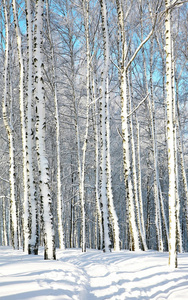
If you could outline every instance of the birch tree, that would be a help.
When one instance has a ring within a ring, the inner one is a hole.
[[[173,116],[174,136],[174,151],[175,157],[174,155],[175,171],[175,180],[176,200],[176,244],[177,242],[176,252],[178,248],[178,250],[181,254],[182,250],[182,236],[180,222],[180,199],[179,195],[180,189],[179,178],[178,163],[178,159],[177,130],[177,123],[176,119],[178,119],[177,113],[176,102],[175,83],[175,66],[174,47],[174,43],[172,38],[172,48],[171,52],[172,58],[172,68],[171,72],[172,76],[172,87],[173,107]]]
[[[24,191],[23,202],[24,214],[23,218],[24,224],[23,223],[24,235],[24,251],[28,252],[28,248],[29,230],[28,226],[29,214],[28,189],[27,191],[27,157],[26,150],[27,146],[26,135],[26,125],[25,116],[24,89],[24,64],[22,46],[22,41],[20,29],[19,25],[17,12],[16,1],[14,0],[12,2],[14,17],[14,21],[16,33],[17,41],[17,48],[19,60],[19,77],[20,75],[19,84],[19,95],[20,113],[21,125],[22,139],[22,143],[23,165],[23,185]]]
[[[174,131],[173,108],[173,99],[172,88],[173,82],[172,84],[173,79],[172,68],[172,51],[171,28],[171,12],[170,8],[171,0],[166,0],[165,3],[166,12],[165,23],[165,28],[166,48],[165,46],[166,54],[166,94],[167,116],[167,136],[168,158],[169,185],[169,190],[168,194],[169,200],[169,261],[169,265],[172,269],[177,267],[177,259],[176,238],[176,193],[175,186],[176,188],[175,179],[175,154],[174,135]]]
[[[9,24],[10,20],[9,11],[10,7],[7,4],[5,0],[3,2],[3,8],[5,20],[5,49],[4,72],[4,84],[2,109],[3,111],[3,119],[5,127],[7,132],[9,144],[9,173],[10,195],[10,208],[11,230],[11,241],[13,249],[18,249],[19,247],[18,239],[17,216],[16,204],[15,185],[15,154],[14,135],[14,131],[12,119],[11,101],[13,100],[11,96],[12,95],[11,90],[10,82],[9,77],[10,79],[9,52],[10,50],[9,45],[10,41],[9,32]],[[10,102],[10,115],[8,115],[8,102]]]
[[[118,17],[118,23],[120,34],[120,40],[122,56],[121,55],[120,76],[120,82],[121,104],[121,112],[122,128],[123,150],[124,177],[125,181],[125,185],[127,189],[126,191],[127,195],[128,207],[129,233],[130,231],[131,249],[136,250],[140,249],[138,230],[137,228],[135,212],[133,198],[133,187],[131,175],[130,154],[129,132],[128,125],[128,110],[127,79],[127,71],[125,66],[127,54],[128,49],[127,49],[125,32],[124,21],[124,14],[122,5],[122,1],[116,0],[117,9]]]
[[[62,216],[63,212],[63,204],[61,180],[61,163],[60,157],[61,153],[60,148],[60,130],[59,109],[58,100],[57,87],[57,83],[56,70],[54,52],[53,40],[52,37],[50,20],[49,11],[49,5],[48,0],[46,0],[47,16],[48,30],[50,46],[51,54],[51,58],[53,77],[53,84],[52,82],[53,88],[54,99],[55,113],[56,133],[56,143],[57,171],[57,206],[58,226],[59,247],[61,249],[65,249],[65,246],[64,233]]]
[[[107,174],[106,170],[107,162],[107,151],[106,128],[106,82],[108,74],[109,55],[106,51],[110,50],[105,48],[108,44],[107,26],[107,22],[106,18],[107,14],[106,9],[106,4],[104,0],[101,0],[100,3],[101,7],[102,27],[103,31],[104,47],[104,67],[103,72],[101,78],[101,86],[100,91],[101,95],[100,106],[100,130],[101,156],[101,160],[100,164],[101,176],[100,188],[101,196],[100,194],[102,215],[103,235],[103,249],[106,253],[110,250],[110,246],[109,225],[108,202],[107,193]]]
[[[2,245],[4,246],[8,246],[7,231],[7,203],[6,205],[7,200],[5,196],[2,196],[1,199],[2,199],[1,202],[1,209],[2,213],[1,218],[1,237]]]
[[[96,208],[96,247],[100,246],[99,247],[99,249],[102,249],[103,234],[102,223],[102,215],[100,203],[99,183],[99,150],[100,152],[99,145],[99,139],[98,112],[98,108],[96,94],[96,86],[94,76],[94,72],[92,72],[93,76],[92,77],[92,99],[94,103],[94,130],[95,150],[95,188]],[[97,228],[99,228],[99,245],[97,242]]]
[[[139,185],[140,185],[137,179],[140,175],[140,173],[138,177],[137,175],[136,158],[136,157],[134,133],[133,120],[133,115],[131,112],[131,115],[129,114],[130,139],[132,156],[132,170],[133,186],[135,203],[136,213],[137,225],[141,243],[143,251],[147,250],[146,240],[145,236],[145,232],[143,216],[143,206],[141,192],[139,194]],[[132,87],[132,78],[131,73],[130,71],[129,86],[129,90],[128,88],[129,94],[129,107],[131,111],[133,110],[132,105],[133,92]],[[140,154],[138,150],[138,173],[139,171],[139,158]],[[139,134],[138,135],[138,139],[140,139],[139,138]],[[140,141],[138,140],[138,145]],[[139,130],[139,129],[140,128],[136,129]],[[139,146],[138,149],[139,151]]]
[[[35,14],[34,35],[34,53],[33,51],[34,59],[34,86],[35,90],[34,95],[36,103],[36,142],[38,166],[39,170],[40,186],[40,198],[42,210],[42,222],[44,238],[44,259],[56,259],[55,246],[55,240],[53,224],[52,205],[52,200],[50,192],[49,179],[49,170],[48,161],[46,156],[45,143],[45,131],[46,127],[45,110],[45,96],[44,92],[43,71],[42,48],[42,44],[43,40],[42,36],[43,28],[43,20],[44,0],[37,0],[35,8],[36,16]]]
[[[114,244],[114,250],[118,252],[120,248],[119,235],[119,228],[118,221],[113,202],[111,174],[110,149],[110,123],[109,99],[108,80],[109,60],[110,56],[109,51],[109,38],[107,16],[107,7],[105,2],[106,1],[102,0],[100,1],[101,11],[102,24],[103,40],[104,64],[101,79],[101,110],[100,114],[101,118],[101,172],[101,193],[102,213],[103,225],[104,251],[109,251],[110,246],[109,225],[109,219],[111,216]]]
[[[37,203],[35,182],[34,175],[35,170],[34,165],[35,142],[34,139],[34,102],[33,95],[34,97],[33,86],[33,25],[31,4],[31,0],[25,0],[26,14],[27,36],[27,73],[26,96],[27,100],[26,115],[26,138],[27,146],[26,150],[27,162],[27,183],[29,206],[30,210],[29,215],[31,221],[30,228],[28,246],[28,253],[38,255],[38,245],[39,241],[38,232],[38,207]]]
[[[176,120],[178,135],[178,148],[180,155],[180,161],[181,171],[183,183],[183,187],[185,195],[184,202],[185,211],[185,215],[187,231],[188,231],[188,191],[187,178],[185,164],[185,160],[183,148],[182,134],[182,130],[180,122],[180,116],[179,105],[179,101],[177,98],[177,122]],[[178,96],[178,84],[176,81],[176,93]]]

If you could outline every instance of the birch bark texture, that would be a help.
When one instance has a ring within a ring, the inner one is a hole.
[[[26,76],[27,80],[26,89],[26,99],[27,103],[26,112],[26,135],[27,149],[26,153],[27,157],[27,183],[29,206],[29,215],[31,224],[29,224],[30,228],[28,246],[28,253],[38,255],[38,244],[39,240],[38,233],[38,209],[37,204],[36,189],[34,175],[35,170],[34,165],[34,160],[33,153],[35,153],[34,127],[34,101],[33,97],[34,93],[33,88],[33,28],[33,24],[31,6],[31,0],[26,0],[25,3],[26,14],[27,36],[27,72]]]
[[[5,127],[7,132],[9,145],[9,173],[10,195],[10,205],[11,235],[11,244],[14,249],[18,249],[19,247],[18,237],[17,218],[16,202],[15,187],[15,159],[14,136],[14,130],[12,122],[12,111],[8,112],[8,100],[12,101],[12,99],[9,99],[9,89],[11,89],[9,78],[9,49],[9,11],[10,7],[6,7],[8,6],[5,0],[3,2],[3,9],[5,20],[5,49],[4,72],[4,79],[3,100],[2,107],[3,119]]]
[[[110,119],[109,96],[108,77],[110,57],[110,51],[107,12],[107,8],[105,0],[100,0],[102,24],[103,41],[104,65],[101,78],[101,115],[101,163],[101,191],[102,213],[103,224],[104,230],[103,229],[104,246],[104,250],[109,252],[110,246],[110,236],[109,232],[110,220],[111,218],[111,223],[113,235],[113,242],[115,251],[120,251],[119,227],[117,215],[115,210],[112,189],[111,165],[110,148]]]
[[[103,251],[107,252],[110,251],[110,247],[109,224],[108,204],[107,189],[107,150],[106,127],[106,82],[108,74],[109,60],[109,55],[107,45],[108,45],[107,24],[107,19],[106,21],[107,16],[106,5],[105,0],[100,0],[102,22],[103,38],[104,65],[103,70],[101,76],[101,86],[100,91],[101,95],[100,104],[100,136],[101,150],[100,175],[101,177],[100,181],[101,196],[100,194],[102,216],[103,234]]]
[[[50,44],[51,54],[52,70],[53,82],[52,82],[54,98],[55,113],[56,135],[56,145],[57,167],[57,208],[58,226],[59,248],[61,249],[65,249],[65,241],[63,225],[63,220],[62,216],[63,212],[63,197],[62,193],[61,176],[61,159],[60,138],[60,129],[59,108],[58,99],[57,86],[56,69],[55,60],[55,56],[54,51],[53,40],[51,31],[50,18],[49,9],[49,5],[48,0],[46,0],[47,19],[48,27],[48,31]]]
[[[120,34],[120,41],[122,54],[121,58],[120,73],[120,82],[121,104],[121,120],[122,128],[123,150],[123,157],[124,177],[126,189],[128,205],[128,215],[130,238],[130,248],[133,250],[140,250],[140,245],[139,236],[136,222],[136,218],[134,204],[133,185],[131,175],[130,152],[129,130],[128,123],[128,100],[127,89],[128,85],[127,78],[127,72],[128,66],[125,66],[126,61],[127,49],[125,34],[124,18],[124,14],[121,0],[116,0],[117,11],[118,15],[118,23]]]
[[[14,21],[16,33],[17,43],[17,48],[19,60],[19,94],[20,116],[21,123],[22,145],[22,152],[23,160],[22,164],[23,172],[23,190],[24,188],[23,197],[23,208],[24,212],[23,217],[23,233],[24,241],[23,245],[25,253],[26,252],[28,252],[29,230],[28,224],[29,216],[29,203],[28,199],[27,178],[27,156],[26,151],[27,147],[26,134],[26,123],[25,112],[24,91],[24,62],[22,50],[22,39],[19,25],[18,20],[18,16],[16,2],[17,1],[13,0],[12,3],[14,17]]]
[[[36,0],[35,12],[36,10],[34,29],[34,86],[35,90],[34,95],[36,103],[36,145],[39,174],[40,182],[40,198],[42,210],[42,221],[44,240],[44,259],[56,259],[55,242],[54,229],[53,224],[52,205],[52,201],[50,188],[49,183],[49,166],[48,161],[46,156],[45,143],[46,120],[45,115],[45,96],[44,91],[43,70],[42,49],[43,39],[42,35],[43,27],[43,18],[44,0]]]
[[[165,23],[165,28],[166,48],[165,46],[166,54],[166,96],[167,118],[167,138],[168,160],[169,186],[168,199],[169,197],[169,260],[169,264],[170,268],[177,268],[177,260],[176,237],[176,187],[175,164],[175,160],[174,129],[173,106],[173,93],[172,89],[173,85],[172,80],[173,82],[172,63],[172,50],[171,27],[171,12],[170,8],[171,0],[166,0],[165,3],[166,12]]]

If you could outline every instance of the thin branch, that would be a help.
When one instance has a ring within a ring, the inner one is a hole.
[[[130,117],[141,105],[147,98],[149,96],[149,92],[144,99],[133,109],[134,110],[130,112],[127,116],[128,117]]]
[[[112,59],[111,61],[112,63],[121,73],[121,70],[115,62],[114,63]]]
[[[0,176],[0,180],[4,181],[5,182],[9,183],[9,180],[5,179],[1,177]]]

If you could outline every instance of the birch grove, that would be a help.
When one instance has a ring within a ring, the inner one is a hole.
[[[2,0],[1,5],[0,73],[3,81],[0,90],[2,100],[0,121],[1,135],[0,151],[2,155],[0,173],[0,245],[11,245],[15,249],[21,247],[29,254],[38,254],[39,246],[44,246],[44,259],[56,259],[56,248],[80,247],[84,253],[89,248],[94,248],[105,252],[116,251],[123,249],[169,251],[169,265],[172,269],[178,267],[177,252],[188,251],[188,193],[187,170],[188,166],[187,143],[187,89],[188,41],[187,37],[188,21],[187,17],[188,5],[185,1],[123,0],[109,1],[77,0],[73,2],[66,0],[37,0]]]

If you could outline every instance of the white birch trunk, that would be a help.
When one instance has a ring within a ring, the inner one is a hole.
[[[146,239],[146,234],[144,218],[143,202],[142,193],[141,175],[141,166],[140,149],[140,133],[139,124],[137,119],[136,117],[137,129],[137,148],[138,166],[138,193],[139,199],[140,213],[141,225],[143,237]],[[147,250],[147,243],[146,246],[145,250]]]
[[[144,234],[144,230],[142,226],[141,219],[141,213],[143,217],[143,212],[141,212],[141,209],[143,209],[142,203],[139,203],[139,199],[141,201],[142,199],[142,197],[139,198],[138,195],[138,185],[137,178],[136,159],[135,146],[134,135],[133,122],[133,118],[132,113],[129,118],[130,128],[131,143],[132,161],[132,169],[133,185],[135,202],[136,214],[137,224],[140,237],[140,242],[141,240],[143,250],[146,251],[147,249],[146,240]],[[131,111],[132,109],[132,97],[133,99],[132,90],[132,82],[131,73],[130,76],[130,80],[129,85],[130,89],[129,96],[129,105]]]
[[[105,1],[100,1],[101,6],[102,24],[103,35],[104,47],[104,52],[105,62],[103,74],[103,82],[104,86],[102,90],[103,94],[103,98],[105,98],[106,106],[105,116],[106,122],[106,143],[107,151],[106,155],[107,181],[107,194],[108,202],[109,216],[111,220],[112,225],[113,237],[114,247],[114,251],[120,251],[120,247],[119,230],[118,218],[115,210],[113,196],[112,187],[111,164],[111,160],[110,131],[110,110],[109,99],[108,78],[108,74],[110,55],[109,51],[110,51],[108,26],[107,17],[106,5]]]
[[[2,206],[3,220],[2,219],[3,223],[3,236],[2,238],[3,246],[7,246],[8,244],[7,237],[7,233],[6,222],[7,224],[6,220],[7,222],[6,217],[6,209],[5,196],[3,196],[2,201]]]
[[[20,112],[21,126],[22,140],[22,144],[23,166],[23,187],[24,191],[23,200],[23,212],[24,210],[23,219],[23,237],[24,245],[23,243],[24,251],[28,253],[28,247],[29,231],[28,227],[29,213],[28,190],[27,192],[27,159],[26,150],[27,146],[26,135],[26,129],[25,114],[24,110],[25,106],[24,99],[24,66],[22,50],[22,42],[20,28],[19,26],[17,13],[16,2],[17,1],[13,0],[12,2],[14,17],[14,21],[16,33],[17,41],[17,47],[19,59],[19,73],[20,71],[19,77],[20,75],[19,84],[19,94]]]
[[[81,158],[81,154],[80,137],[80,133],[79,131],[78,118],[76,114],[75,119],[76,117],[75,123],[77,142],[78,163],[78,167],[79,185],[79,196],[81,204],[82,222],[82,252],[85,252],[86,250],[86,233],[85,212],[85,208],[84,189],[84,174],[82,168],[83,167]],[[84,151],[86,151],[86,145],[83,145],[83,160],[85,159],[84,155]]]
[[[168,8],[171,4],[170,0],[165,0],[166,13],[165,26],[166,48],[165,46],[166,54],[166,90],[167,94],[166,98],[167,112],[167,137],[168,159],[169,183],[169,194],[168,192],[169,200],[169,263],[170,268],[176,268],[177,266],[176,238],[176,201],[175,178],[175,158],[174,143],[173,108],[172,82],[172,55],[171,44],[172,46],[171,39],[171,14]]]
[[[111,151],[110,138],[110,113],[109,100],[108,81],[108,77],[107,79],[106,99],[107,113],[106,127],[107,139],[107,177],[108,175],[107,184],[107,193],[109,204],[109,214],[111,218],[112,222],[113,235],[114,247],[114,251],[120,251],[120,246],[119,229],[118,218],[115,209],[114,205],[112,188],[111,165],[111,159],[110,155]]]
[[[10,194],[10,208],[11,230],[11,240],[12,246],[15,250],[19,248],[18,238],[17,217],[16,207],[15,186],[15,161],[14,138],[14,130],[12,125],[12,121],[11,114],[9,118],[8,116],[7,103],[9,95],[9,79],[8,81],[9,75],[9,20],[9,13],[7,10],[7,5],[5,0],[3,2],[4,15],[5,19],[5,49],[4,72],[4,80],[3,101],[2,106],[3,118],[4,124],[7,132],[9,144],[9,172]],[[11,111],[10,114],[12,113]]]
[[[92,84],[92,94],[94,106],[94,122],[95,148],[95,187],[96,207],[97,211],[96,218],[96,227],[97,229],[97,221],[98,219],[99,237],[99,249],[102,249],[103,232],[102,229],[102,216],[100,204],[99,185],[99,138],[98,121],[98,117],[97,119],[98,112],[96,98],[96,87],[94,78],[94,74],[93,73]],[[96,247],[98,246],[97,243],[97,237],[96,240]],[[97,234],[97,230],[96,229],[96,234]]]
[[[58,227],[59,247],[61,249],[65,249],[65,242],[64,237],[63,222],[62,218],[63,208],[62,187],[61,182],[61,166],[60,159],[61,155],[60,146],[60,128],[59,113],[58,100],[57,89],[55,60],[54,53],[53,43],[50,24],[49,9],[49,5],[48,0],[46,0],[47,18],[48,25],[49,37],[51,49],[51,59],[52,63],[53,79],[53,88],[54,98],[55,112],[56,132],[56,142],[57,162],[57,207]]]
[[[100,167],[101,171],[101,195],[103,230],[103,250],[106,252],[110,251],[109,223],[108,200],[107,181],[108,183],[107,164],[107,136],[106,127],[107,119],[106,106],[107,102],[106,98],[107,94],[107,87],[106,85],[108,76],[109,60],[109,42],[108,38],[107,17],[106,5],[105,0],[100,0],[101,11],[102,23],[103,41],[104,63],[103,71],[101,77],[101,97],[100,106],[101,136],[101,163]]]
[[[127,94],[127,83],[126,79],[127,77],[125,71],[126,70],[122,70],[121,79],[121,100],[122,110],[121,114],[122,126],[123,148],[124,170],[125,183],[127,188],[128,212],[129,218],[129,227],[131,239],[132,243],[131,248],[134,252],[140,249],[139,237],[138,232],[135,213],[134,202],[133,187],[131,175],[130,153],[129,129],[128,126],[128,114],[127,107],[128,103]]]
[[[87,146],[88,131],[89,125],[89,110],[88,97],[87,100],[87,108],[86,119],[86,129],[84,138],[83,151],[82,161],[81,176],[81,198],[82,216],[82,252],[86,252],[86,225],[85,206],[85,188],[84,190],[85,184],[85,161]]]
[[[122,127],[123,149],[123,157],[125,186],[127,191],[128,209],[129,228],[131,241],[131,250],[140,250],[139,240],[139,236],[136,221],[135,211],[134,204],[133,187],[131,175],[130,154],[129,128],[128,127],[128,107],[127,84],[127,77],[125,65],[126,52],[127,48],[126,47],[125,33],[124,22],[124,15],[121,1],[117,0],[116,1],[118,16],[118,23],[120,31],[122,51],[121,64],[120,80],[121,102],[121,115]]]
[[[178,111],[177,118],[177,130],[179,133],[179,138],[178,136],[179,142],[179,146],[180,160],[181,170],[183,182],[183,186],[185,193],[185,214],[186,222],[187,232],[188,230],[188,189],[187,178],[185,166],[185,161],[184,156],[183,145],[181,129],[179,118],[179,113]]]
[[[28,57],[27,74],[27,108],[26,112],[27,116],[27,153],[26,151],[27,157],[27,175],[28,193],[30,210],[31,220],[31,231],[29,236],[28,249],[28,253],[38,255],[38,242],[37,221],[37,214],[38,216],[37,206],[36,191],[34,177],[34,164],[33,160],[34,142],[34,133],[33,135],[34,127],[34,111],[33,104],[34,106],[33,99],[33,44],[32,46],[33,40],[32,20],[31,7],[31,0],[26,0],[26,11],[27,33],[27,53]]]
[[[49,170],[48,161],[46,157],[45,142],[45,131],[46,127],[45,110],[45,99],[44,90],[43,75],[42,48],[43,15],[44,0],[38,0],[36,3],[36,15],[34,35],[34,67],[35,71],[34,76],[35,98],[36,102],[36,136],[37,156],[39,172],[40,181],[41,204],[43,209],[42,216],[43,222],[44,244],[44,259],[56,259],[55,248],[55,241],[53,224],[52,207],[52,201],[50,193],[49,180]]]
[[[171,44],[172,50],[172,86],[173,106],[173,112],[174,132],[174,148],[175,154],[174,161],[175,159],[175,164],[176,188],[176,222],[177,238],[176,236],[177,242],[177,248],[180,253],[182,253],[182,237],[180,221],[180,207],[179,188],[179,179],[178,164],[178,160],[177,133],[177,128],[176,126],[178,117],[177,114],[176,104],[175,93],[175,68],[174,53],[173,48],[174,48],[173,44],[173,40],[171,38],[172,46]]]
[[[151,43],[150,70],[150,94],[148,104],[149,113],[151,125],[150,129],[151,133],[152,145],[153,156],[154,166],[154,193],[155,215],[155,225],[157,241],[157,249],[162,252],[164,248],[162,236],[162,234],[161,209],[166,233],[167,239],[168,241],[168,232],[167,223],[164,210],[163,200],[162,193],[160,193],[161,188],[160,187],[159,175],[158,170],[158,156],[157,141],[156,136],[155,115],[155,109],[153,95],[153,79],[152,75],[153,53],[153,39],[152,38]],[[145,56],[144,49],[142,49],[143,58],[144,70],[144,80],[146,91],[149,95],[149,90],[147,82],[146,65],[146,61]],[[142,41],[143,39],[143,24],[142,26]],[[141,21],[142,23],[142,18]],[[150,99],[151,96],[151,101]]]
[[[86,72],[86,91],[87,95],[86,104],[86,125],[83,146],[82,151],[83,149],[82,157],[81,178],[81,182],[80,186],[81,190],[80,197],[81,195],[82,218],[82,252],[86,252],[86,238],[85,209],[85,188],[84,190],[85,182],[85,164],[87,145],[88,136],[89,122],[89,104],[90,90],[89,86],[90,78],[90,59],[89,38],[89,1],[87,0],[83,0],[83,4],[84,22],[85,31],[86,45],[86,65],[87,63]]]
[[[154,170],[154,192],[155,212],[155,222],[157,238],[157,249],[162,252],[164,248],[162,236],[162,228],[161,215],[160,198],[159,191],[160,187],[159,186],[160,182],[159,181],[158,167],[157,142],[156,136],[155,115],[155,108],[153,96],[153,76],[152,78],[153,72],[153,68],[152,70],[153,62],[153,38],[151,41],[151,48],[150,69],[150,92],[151,96],[150,95],[148,103],[149,105],[149,109],[151,125],[151,129],[152,143],[153,150]],[[145,68],[145,76],[147,79],[146,74],[146,65]],[[145,60],[144,58],[144,62],[145,64]],[[148,91],[148,86],[147,89]]]

